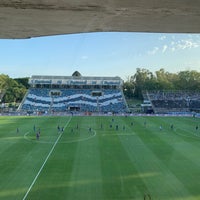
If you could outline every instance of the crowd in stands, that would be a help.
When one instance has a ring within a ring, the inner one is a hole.
[[[93,96],[92,90],[88,89],[61,89],[53,91],[51,89],[43,88],[41,89],[31,88],[26,96],[26,97],[22,104],[21,109],[31,111],[35,110],[42,111],[53,111],[57,112],[64,111],[69,111],[75,109],[79,111],[86,112],[124,112],[126,109],[125,101],[123,97],[122,92],[118,89],[111,89],[103,90],[100,96]]]
[[[155,113],[163,112],[178,111],[200,111],[200,92],[188,91],[149,91],[145,93],[145,96],[151,103]]]

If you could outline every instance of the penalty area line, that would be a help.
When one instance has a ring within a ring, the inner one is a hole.
[[[37,179],[44,167],[46,163],[53,151],[58,142],[62,135],[61,133],[59,136],[52,147],[49,153],[44,161],[44,162],[41,167],[34,179],[31,184],[27,191],[22,200],[25,200],[29,193],[35,183]],[[65,128],[67,127],[72,118],[72,116],[68,121],[65,126]]]

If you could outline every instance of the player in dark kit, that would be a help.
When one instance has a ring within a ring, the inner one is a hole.
[[[36,139],[39,140],[40,136],[40,132],[38,131],[36,135]]]
[[[60,126],[58,124],[57,129],[59,133],[60,131]]]
[[[133,126],[133,122],[131,122],[131,126]]]

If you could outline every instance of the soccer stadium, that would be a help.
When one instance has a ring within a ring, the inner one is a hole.
[[[1,199],[50,199],[136,199],[200,199],[198,178],[199,172],[200,137],[199,126],[200,121],[198,112],[200,106],[199,93],[163,91],[143,91],[144,101],[141,105],[145,109],[140,113],[131,113],[122,90],[123,82],[119,77],[86,77],[81,76],[31,76],[29,80],[30,87],[24,97],[15,116],[1,116],[0,121],[0,142],[1,152],[0,195]]]
[[[199,88],[200,78],[200,73],[194,70],[183,73],[170,73],[161,69],[156,75],[146,70],[137,70],[139,76],[133,76],[134,82],[126,84],[117,70],[113,67],[111,76],[101,76],[95,67],[96,76],[83,76],[77,71],[71,76],[61,70],[56,69],[61,58],[59,48],[51,48],[50,44],[52,40],[46,40],[47,49],[53,49],[53,56],[45,52],[44,44],[39,51],[35,45],[36,41],[31,39],[31,50],[26,40],[24,46],[17,40],[12,40],[10,44],[0,40],[0,45],[5,45],[1,52],[3,56],[9,49],[12,54],[0,58],[16,62],[10,73],[18,73],[23,67],[19,68],[24,62],[27,67],[32,63],[37,68],[39,57],[46,56],[44,67],[46,74],[31,72],[30,76],[23,79],[13,78],[0,73],[0,200],[200,200],[200,92]],[[141,32],[191,33],[184,47],[182,38],[178,42],[174,39],[167,45],[165,36],[155,39],[163,44],[159,47],[154,42],[151,50],[144,49],[147,54],[142,57],[141,49],[135,51],[137,45],[132,41],[126,45],[134,49],[135,55],[127,50],[123,55],[117,53],[116,46],[112,49],[112,53],[108,55],[106,50],[111,44],[105,44],[106,61],[111,64],[110,59],[115,53],[119,58],[126,54],[134,61],[138,58],[141,63],[145,60],[152,64],[147,55],[154,57],[157,52],[162,61],[165,54],[170,52],[171,66],[176,59],[171,59],[173,53],[177,56],[186,49],[190,51],[200,48],[200,36],[198,36],[199,43],[192,43],[192,33],[200,33],[200,14],[199,10],[200,2],[192,0],[168,0],[164,1],[146,0],[141,1],[131,0],[74,1],[72,0],[52,1],[42,0],[38,1],[32,0],[0,1],[0,39],[28,39],[35,37],[77,33],[118,31]],[[71,52],[75,52],[74,61],[70,65],[84,64],[88,54],[81,54],[81,48],[73,47],[72,43],[64,43],[64,39],[59,41],[69,48]],[[60,72],[60,75],[54,74],[50,75],[50,63],[56,60],[54,54],[59,56],[53,72]],[[89,46],[88,38],[80,37],[76,44],[85,44],[84,52]],[[123,63],[115,62],[113,66],[119,66],[125,71],[126,62],[124,58]],[[124,44],[127,38],[118,38],[116,43]],[[21,64],[16,63],[17,58],[23,52]],[[71,57],[65,52],[63,57],[65,61]],[[17,50],[12,49],[12,42],[16,44]],[[183,53],[182,57],[186,57],[189,64],[189,56]],[[31,55],[30,62],[26,62],[25,58]],[[137,40],[143,45],[149,41]],[[94,58],[96,64],[103,60]],[[6,69],[10,66],[0,63]],[[94,51],[99,48],[92,45]],[[36,53],[31,52],[32,47]],[[135,98],[136,93],[140,98]],[[171,88],[162,87],[167,85]],[[37,50],[41,55],[36,54]],[[148,88],[153,85],[153,89]]]

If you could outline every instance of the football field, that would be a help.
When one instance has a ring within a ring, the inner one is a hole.
[[[73,116],[45,117],[0,117],[0,200],[69,200],[143,200],[195,200],[200,199],[200,119],[189,117],[151,117],[147,116],[143,117],[107,116],[102,117],[98,116]]]

